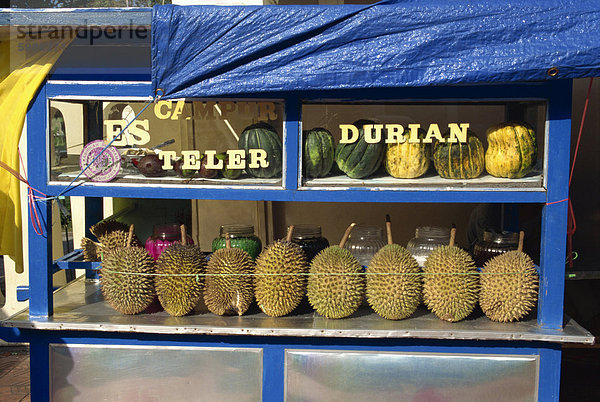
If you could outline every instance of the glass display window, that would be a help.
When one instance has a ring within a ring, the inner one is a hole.
[[[378,103],[372,102],[304,103],[302,107],[302,155],[300,167],[303,187],[383,187],[388,189],[421,187],[450,189],[467,187],[477,189],[525,188],[542,189],[544,185],[544,144],[546,136],[546,103],[542,101],[476,102],[420,102],[414,103],[394,102]]]
[[[229,186],[258,185],[277,186],[282,184],[284,107],[282,102],[267,100],[221,100],[159,101],[149,105],[143,101],[54,100],[50,101],[51,121],[56,123],[50,131],[52,138],[49,143],[50,182],[70,182],[80,175],[79,180],[97,183],[141,183],[162,185],[171,184]]]

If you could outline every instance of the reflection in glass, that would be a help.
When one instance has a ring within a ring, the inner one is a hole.
[[[161,184],[191,184],[230,185],[257,184],[280,185],[283,159],[283,103],[274,101],[242,101],[230,100],[190,101],[162,101],[149,105],[145,102],[135,101],[63,101],[51,100],[50,105],[54,114],[62,113],[66,130],[53,129],[52,152],[62,152],[61,156],[54,156],[51,171],[51,181],[71,181],[80,171],[80,156],[85,147],[96,140],[103,140],[104,144],[116,149],[121,157],[121,167],[113,182],[130,183],[141,182]],[[84,162],[83,167],[94,162],[90,161]],[[86,169],[93,171],[95,166]]]

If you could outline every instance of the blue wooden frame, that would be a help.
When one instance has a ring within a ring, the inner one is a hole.
[[[502,203],[538,203],[544,205],[542,230],[540,300],[538,304],[538,322],[543,328],[561,329],[563,320],[564,258],[566,249],[566,199],[568,195],[568,172],[570,141],[570,129],[571,81],[553,81],[508,85],[477,85],[461,87],[379,89],[359,91],[326,91],[314,93],[270,94],[265,97],[284,99],[286,116],[285,127],[285,147],[283,185],[278,188],[247,189],[242,187],[234,189],[226,188],[181,187],[117,186],[111,184],[78,186],[64,194],[70,196],[107,197],[164,198],[299,201],[360,202],[427,202],[444,203],[479,202]],[[546,148],[547,189],[486,191],[470,190],[437,191],[417,190],[387,190],[373,191],[368,188],[355,188],[340,190],[324,190],[301,188],[299,184],[299,167],[300,141],[299,134],[302,102],[324,99],[359,100],[388,100],[397,99],[421,101],[425,100],[464,101],[470,100],[543,99],[548,101],[548,136]],[[47,118],[48,98],[62,99],[127,98],[152,99],[150,82],[85,82],[59,81],[47,83],[40,91],[29,113],[28,125],[29,145],[29,175],[33,186],[49,195],[61,194],[65,185],[49,184],[47,163],[39,163],[39,155],[47,155],[47,138],[40,142],[39,135],[47,132]],[[48,239],[43,241],[30,229],[32,317],[52,315],[51,286],[46,274],[50,263],[45,257]],[[38,205],[42,218],[48,222],[49,206]],[[88,212],[95,211],[95,219],[101,208],[97,200]]]
[[[566,251],[566,228],[570,138],[571,81],[548,81],[550,82],[492,86],[478,85],[462,87],[385,89],[357,91],[332,91],[313,93],[273,94],[261,97],[285,99],[285,147],[283,184],[281,188],[261,189],[236,189],[167,187],[159,188],[132,186],[96,185],[74,187],[66,196],[86,196],[87,226],[99,217],[102,197],[167,198],[251,200],[358,202],[429,202],[444,203],[479,202],[502,203],[535,203],[543,205],[541,242],[540,295],[538,305],[538,324],[543,328],[560,329],[563,322],[564,262]],[[522,99],[548,100],[548,134],[546,150],[551,149],[545,162],[547,170],[547,189],[486,191],[468,190],[443,191],[397,190],[370,191],[367,187],[340,191],[299,188],[299,173],[300,137],[293,133],[299,133],[302,102],[322,99],[353,100],[441,100],[448,101]],[[29,340],[31,357],[32,400],[46,400],[49,394],[48,373],[49,368],[48,343],[107,343],[203,346],[264,346],[263,400],[282,400],[284,389],[283,361],[285,348],[314,348],[399,351],[438,351],[462,353],[492,353],[535,354],[540,356],[539,401],[558,400],[560,379],[560,345],[546,342],[484,342],[387,339],[383,340],[328,338],[230,337],[121,334],[94,332],[90,335],[65,331],[22,330],[16,337]],[[40,90],[28,113],[28,175],[32,186],[51,196],[63,191],[63,185],[48,185],[48,99],[101,98],[151,98],[151,87],[149,82],[65,82],[48,82]],[[50,203],[37,202],[37,208],[46,232],[46,236],[39,236],[29,227],[30,316],[32,321],[45,319],[53,313]],[[39,155],[45,155],[43,163],[39,161]]]

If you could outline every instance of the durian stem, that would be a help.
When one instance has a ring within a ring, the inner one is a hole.
[[[180,227],[181,233],[181,243],[182,245],[186,245],[187,243],[187,238],[186,229],[184,224],[183,223]]]
[[[356,224],[357,223],[351,223],[349,227],[346,230],[339,244],[339,248],[343,248],[349,237],[351,232]]]
[[[226,248],[229,249],[231,248],[231,242],[229,233],[227,233],[225,234],[226,244]]]
[[[454,246],[455,242],[456,232],[456,228],[453,227],[451,230],[450,237],[449,245],[450,247]]]
[[[520,252],[522,252],[524,243],[524,231],[520,231],[519,235],[518,250]]]
[[[294,226],[295,225],[291,225],[288,227],[288,231],[286,239],[287,242],[291,242],[293,236]]]
[[[391,226],[391,219],[389,214],[386,214],[386,227],[387,237],[387,241],[389,245],[393,244]]]
[[[132,224],[129,229],[128,237],[127,241],[127,245],[126,245],[128,248],[132,246],[131,245],[133,239],[134,229],[134,225]]]

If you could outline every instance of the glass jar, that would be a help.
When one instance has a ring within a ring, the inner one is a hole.
[[[363,267],[367,267],[372,258],[386,243],[383,236],[383,229],[375,226],[357,225],[352,231],[344,247],[350,251]]]
[[[519,234],[514,232],[507,232],[497,233],[489,231],[485,231],[483,234],[483,239],[478,241],[474,246],[473,251],[473,257],[477,267],[482,267],[491,258],[509,251],[518,249]]]
[[[219,249],[226,247],[226,241],[225,237],[228,232],[230,239],[232,248],[238,248],[247,252],[254,261],[258,255],[259,255],[262,249],[262,241],[254,233],[254,228],[252,225],[238,224],[228,224],[220,226],[220,233],[219,237],[215,238],[212,243],[212,251],[214,252]]]
[[[441,227],[427,226],[419,227],[415,230],[415,237],[410,240],[407,245],[407,249],[412,256],[416,259],[420,267],[423,267],[427,258],[432,251],[436,248],[443,245],[448,245],[450,240],[450,229]]]
[[[181,238],[181,224],[160,224],[153,227],[153,234],[145,241],[145,248],[154,259],[156,261],[164,249],[165,249],[175,242],[180,242]],[[191,236],[186,234],[186,240],[187,244],[194,244]]]
[[[321,236],[321,227],[317,225],[305,224],[301,224],[297,225],[294,225],[294,230],[292,238],[292,242],[297,243],[305,253],[308,262],[310,263],[315,256],[321,251],[329,246],[329,243],[327,239]]]

